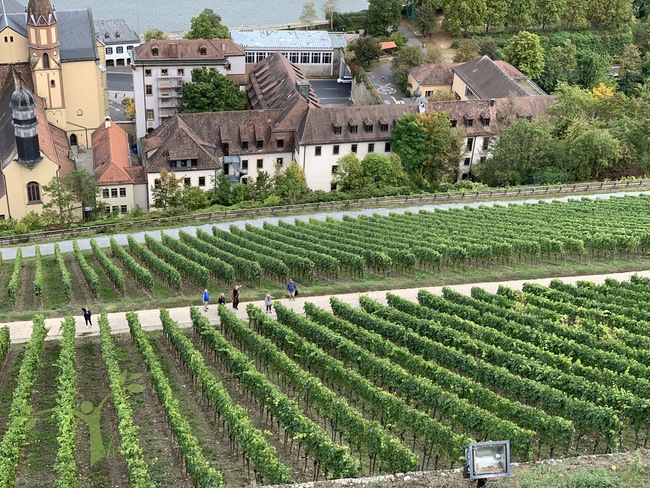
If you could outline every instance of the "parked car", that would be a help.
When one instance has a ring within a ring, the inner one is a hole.
[[[344,75],[343,77],[339,77],[336,82],[340,84],[343,83],[347,84],[352,83],[352,76],[350,75]]]

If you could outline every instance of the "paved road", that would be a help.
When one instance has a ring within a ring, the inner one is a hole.
[[[479,286],[489,292],[495,293],[499,285],[504,285],[519,290],[527,282],[548,285],[553,278],[455,285],[449,287],[466,295],[470,295],[472,287]],[[627,280],[634,274],[650,278],[650,270],[644,271],[599,275],[564,277],[559,279],[572,284],[578,281],[589,281],[599,284],[604,283],[606,278],[612,278],[621,281]],[[313,297],[299,298],[294,301],[280,300],[284,305],[302,314],[304,302],[310,302],[329,311],[329,295]],[[32,325],[30,321],[8,323],[10,330],[10,337],[12,342],[26,342],[31,336]],[[141,324],[145,330],[154,330],[162,328],[159,316],[159,309],[138,311]],[[125,333],[129,331],[125,312],[108,313],[109,322],[113,333]],[[443,286],[395,290],[390,292],[412,301],[417,301],[417,292],[422,289],[441,295]],[[181,327],[187,328],[191,327],[189,307],[169,309],[171,318],[177,321]],[[77,337],[98,335],[97,316],[93,318],[95,326],[91,328],[85,328],[83,316],[79,315],[76,319]],[[46,319],[46,325],[49,329],[48,339],[61,339],[61,318]],[[354,306],[358,306],[359,293],[336,295],[341,300]],[[386,304],[386,291],[377,291],[363,294]],[[216,305],[211,305],[208,311],[204,312],[213,323],[218,323],[218,318]],[[242,302],[236,312],[240,319],[247,320],[246,307],[248,303]],[[263,309],[265,303],[261,300],[252,303]],[[200,306],[198,295],[195,306]]]
[[[351,84],[340,84],[334,79],[309,79],[310,83],[317,95],[323,107],[329,107],[346,106],[350,104]]]
[[[417,212],[422,209],[429,210],[445,210],[454,208],[487,206],[517,204],[547,200],[567,201],[571,199],[580,199],[584,198],[603,199],[615,196],[650,194],[650,191],[620,192],[585,196],[581,195],[542,199],[537,198],[514,201],[497,201],[483,202],[434,204],[396,208],[373,208],[351,211],[324,212],[286,217],[263,217],[254,219],[205,224],[198,226],[185,226],[180,228],[163,230],[165,233],[177,239],[179,230],[183,230],[191,235],[195,235],[197,227],[210,233],[213,225],[226,231],[233,224],[243,229],[247,223],[261,228],[264,222],[275,224],[280,220],[286,221],[297,220],[307,221],[311,218],[325,221],[327,216],[340,219],[345,215],[354,217],[360,215],[387,215],[391,213]],[[150,230],[130,234],[139,242],[144,242],[144,235],[147,234],[159,240],[161,231],[157,230]],[[4,260],[15,258],[16,247],[0,248]],[[45,255],[54,253],[54,243],[41,243],[40,247],[41,253]],[[58,242],[62,252],[72,252],[72,240],[63,240]],[[94,238],[101,247],[110,247],[110,236],[98,236]],[[34,256],[35,245],[22,246],[22,252],[24,257]],[[90,238],[77,239],[80,249],[90,249]],[[122,245],[127,245],[127,234],[116,234],[112,236]]]
[[[133,91],[133,84],[132,75],[129,68],[129,72],[115,71],[107,71],[107,87],[109,91]]]

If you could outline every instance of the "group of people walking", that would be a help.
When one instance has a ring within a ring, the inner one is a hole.
[[[286,287],[289,296],[289,300],[294,300],[298,293],[297,284],[289,277]],[[239,300],[240,302],[240,291],[243,285],[236,285],[233,289],[231,297],[232,305],[235,310],[238,310]],[[202,300],[204,311],[207,311],[211,299],[207,287],[202,294]],[[271,313],[272,309],[274,297],[267,293],[264,300],[267,313]],[[227,304],[226,300],[225,293],[221,293],[218,299],[218,304]]]

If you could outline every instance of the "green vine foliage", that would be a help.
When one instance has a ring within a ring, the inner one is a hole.
[[[118,290],[123,296],[125,292],[125,280],[121,269],[113,263],[103,250],[102,250],[94,239],[90,239],[91,248],[95,257]]]
[[[180,290],[182,287],[182,279],[178,270],[163,260],[158,257],[144,245],[140,244],[130,235],[127,238],[129,249],[138,256],[138,257],[170,286],[176,290]]]
[[[55,258],[59,272],[60,279],[67,297],[70,299],[72,292],[72,283],[70,275],[65,265],[64,259],[59,247],[58,243],[54,243],[54,252]]]
[[[35,246],[35,277],[33,283],[34,296],[41,297],[43,293],[44,285],[42,258],[40,250],[40,246]]]
[[[130,274],[142,285],[148,290],[151,291],[154,283],[153,278],[149,270],[138,264],[136,260],[121,246],[117,242],[112,236],[110,240],[111,249],[114,256],[122,262]]]
[[[9,299],[13,304],[16,301],[20,287],[22,270],[22,249],[18,248],[16,251],[16,255],[14,261],[14,265],[13,270],[10,281],[7,286],[7,291]]]
[[[85,258],[78,245],[77,241],[73,241],[73,252],[81,269],[83,275],[91,290],[95,296],[99,296],[99,278],[96,272],[87,262]]]

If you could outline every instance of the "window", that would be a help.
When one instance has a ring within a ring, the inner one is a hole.
[[[133,49],[133,45],[127,45],[126,48],[127,51],[132,51]]]
[[[391,150],[391,146],[390,142],[386,142],[385,145],[385,152],[390,152]]]
[[[255,63],[255,53],[251,52],[247,52],[246,54],[245,63],[250,64]]]
[[[109,198],[109,189],[103,189],[102,192],[102,197],[105,198]]]
[[[339,154],[340,146],[338,145],[334,145],[333,148],[333,155],[337,155]]]
[[[146,112],[146,120],[151,121],[155,120],[154,119],[154,110],[152,109],[147,109]]]
[[[352,144],[351,147],[351,152],[356,153],[357,153],[357,144]]]
[[[241,169],[244,170],[248,170],[248,160],[242,160],[241,163]]]
[[[323,64],[331,64],[332,60],[332,53],[322,53],[322,59],[321,57],[322,63]]]
[[[157,179],[154,180],[154,188],[156,189],[160,189],[161,187],[161,180],[157,178]]]
[[[489,126],[490,124],[490,118],[482,118],[483,127],[484,126]]]
[[[55,81],[53,78],[51,81],[50,79],[50,84],[52,88],[55,88],[56,84],[55,85]]]
[[[340,135],[342,131],[342,128],[339,126],[334,126],[334,134],[336,135]]]
[[[330,191],[336,191],[337,189],[337,185],[335,183],[331,183],[330,187]]]
[[[450,123],[451,127],[456,127],[457,125],[457,120],[451,120]]]
[[[111,213],[111,209],[110,205],[106,205],[108,206],[105,206],[105,212],[106,214],[110,214]]]
[[[257,169],[263,169],[263,159],[257,159],[256,163],[257,165]]]
[[[152,76],[152,70],[150,69],[145,69],[145,76]]]
[[[375,144],[373,143],[369,143],[368,146],[368,153],[372,153],[374,152]]]
[[[464,161],[464,166],[468,166],[470,165],[471,159],[469,158],[465,158]]]
[[[121,205],[120,208],[120,213],[122,214],[126,214],[128,211],[127,205]]]
[[[224,156],[228,156],[229,154],[229,143],[223,142],[222,145],[222,151]]]
[[[39,184],[35,181],[30,181],[27,185],[27,201],[30,203],[41,203],[41,188]]]
[[[118,196],[118,189],[116,188],[112,188],[111,191],[111,198],[117,198]]]
[[[43,68],[45,69],[49,69],[50,68],[49,55],[46,53],[44,53],[42,59]]]
[[[276,164],[280,166],[283,164],[283,157],[282,159],[281,157],[276,159]]]
[[[125,197],[127,196],[127,192],[125,187],[121,187],[123,188],[119,188],[119,193],[120,197]]]
[[[472,127],[473,125],[473,119],[467,119],[466,122],[466,126],[468,127]]]
[[[119,206],[112,206],[112,212],[116,212],[115,213],[119,212]]]
[[[203,56],[207,55],[207,51],[206,47],[200,47],[199,54]]]
[[[145,92],[147,96],[151,96],[152,94],[152,85],[149,85],[149,84],[145,86]]]
[[[315,156],[321,156],[322,151],[322,147],[320,146],[316,146],[315,149]]]
[[[484,150],[488,150],[489,146],[490,139],[489,137],[485,137],[483,138],[483,142],[482,149]]]
[[[248,141],[242,141],[242,150],[248,150],[249,146],[248,148]]]
[[[311,64],[320,64],[321,62],[321,53],[311,53]]]
[[[159,54],[159,49],[157,47],[153,47],[152,50],[152,55],[154,56],[158,56]]]
[[[183,181],[184,185],[187,186],[191,186],[191,178],[189,177],[185,177]]]
[[[332,165],[332,173],[333,175],[337,173],[338,169],[338,165]]]
[[[356,125],[351,125],[350,128],[350,133],[356,134],[357,132],[358,134],[358,126]]]
[[[261,140],[257,140],[256,148],[259,150],[263,149],[263,141]]]
[[[168,76],[168,69],[161,69],[161,76]]]
[[[465,92],[465,96],[467,97],[471,97],[474,95],[469,87],[466,87]]]
[[[283,149],[284,147],[284,140],[282,139],[278,139],[277,142],[277,149]]]
[[[257,52],[256,55],[256,61],[259,62],[260,62],[266,58],[266,52]]]
[[[304,52],[300,54],[300,63],[303,64],[308,64],[310,59],[310,53],[304,53]]]
[[[223,170],[225,175],[228,175],[229,173],[230,168],[230,164],[228,163],[224,163],[223,166]]]
[[[486,159],[485,155],[484,157],[483,155],[480,159],[480,163],[482,164],[485,163]]]
[[[368,125],[364,124],[365,132],[368,133],[372,133],[374,128],[373,129],[373,125]]]
[[[468,138],[467,140],[467,144],[466,146],[468,151],[471,151],[473,147],[474,138]]]
[[[205,185],[206,179],[205,181],[205,176],[200,176],[198,179],[198,186],[200,187],[204,187]]]
[[[388,132],[388,124],[382,124],[384,123],[380,124],[380,131],[383,132]]]
[[[432,96],[433,95],[433,91],[432,90],[429,90],[425,91],[425,98],[428,98]]]
[[[184,76],[184,69],[180,68],[178,69],[177,70],[177,75],[180,76]]]
[[[107,47],[105,48],[105,52],[108,56],[109,55],[113,54],[113,48],[111,47]]]
[[[290,52],[289,55],[289,60],[293,63],[298,63],[299,59],[299,53],[297,52]]]
[[[117,54],[121,54],[125,51],[124,50],[123,46],[117,46],[116,48],[116,52]]]

